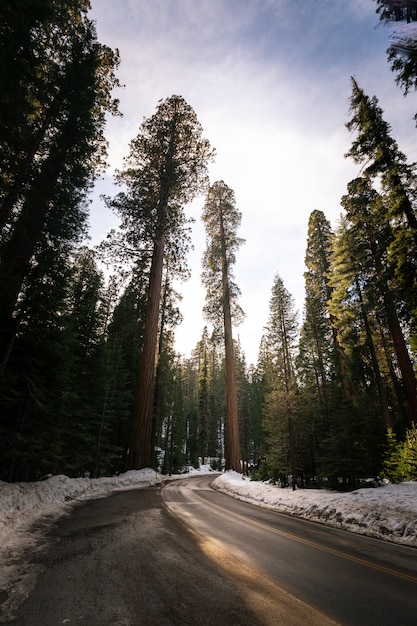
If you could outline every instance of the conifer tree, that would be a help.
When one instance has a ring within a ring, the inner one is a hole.
[[[268,440],[269,446],[282,475],[290,473],[294,490],[297,484],[296,407],[297,385],[295,371],[295,353],[298,334],[298,315],[295,310],[293,298],[285,287],[282,278],[277,274],[274,279],[270,301],[269,319],[266,328],[265,338],[267,349],[267,373],[269,389],[267,399],[268,406],[267,410],[268,418],[265,425],[269,435]]]
[[[26,70],[18,63],[18,69],[24,73],[13,77],[22,92],[21,114],[7,116],[9,127],[3,128],[6,138],[1,144],[2,168],[5,178],[1,189],[0,276],[0,369],[5,369],[19,324],[20,313],[24,308],[24,292],[42,245],[78,244],[86,230],[87,206],[86,199],[88,188],[104,164],[106,152],[106,143],[103,135],[106,113],[116,111],[117,106],[111,96],[111,90],[117,83],[113,72],[118,62],[117,54],[97,42],[94,26],[82,10],[86,8],[86,2],[78,2],[71,7],[65,2],[43,4],[52,19],[39,19],[39,25],[24,36],[24,44],[34,49],[22,50],[22,55],[33,57],[33,64]],[[8,3],[7,19],[14,23],[7,32],[10,37],[16,28],[15,11]],[[23,86],[30,72],[29,86]],[[60,249],[68,255],[70,247]]]
[[[176,268],[184,265],[189,239],[183,207],[207,186],[207,163],[214,156],[208,141],[202,137],[202,129],[193,110],[182,97],[175,95],[160,102],[154,115],[143,121],[137,136],[130,144],[130,153],[125,162],[125,167],[117,174],[117,181],[126,187],[126,191],[120,193],[108,203],[122,217],[121,230],[129,247],[150,257],[149,279],[143,341],[140,361],[136,407],[132,427],[126,469],[137,469],[152,465],[152,415],[154,402],[155,372],[163,267],[166,254],[176,263]],[[175,274],[175,267],[171,265],[171,271]]]
[[[389,333],[391,350],[396,359],[403,378],[409,411],[409,416],[404,418],[407,425],[414,414],[416,397],[412,390],[413,366],[400,322],[401,292],[396,288],[395,269],[391,265],[388,252],[393,235],[386,217],[385,198],[372,189],[368,179],[358,178],[348,184],[348,194],[342,198],[342,205],[346,211],[346,216],[350,223],[348,236],[350,253],[358,275],[356,289],[360,298],[362,317],[365,323],[366,340],[380,400],[381,409],[387,428],[392,428],[392,418],[388,406],[393,407],[392,399],[387,398],[388,383],[383,381],[382,369],[387,355],[387,350],[382,351],[380,339],[383,335],[378,326],[372,331],[372,320],[379,320]],[[397,365],[390,365],[386,371],[397,369]]]
[[[327,429],[331,428],[330,419],[330,383],[334,377],[335,369],[334,353],[337,346],[337,342],[331,317],[326,306],[331,294],[328,278],[330,266],[330,258],[332,231],[329,223],[321,211],[314,211],[309,217],[307,245],[305,259],[306,271],[304,275],[305,279],[305,313],[300,340],[300,356],[298,360],[299,368],[306,385],[316,387],[315,391],[320,407],[319,412],[322,416]]]
[[[415,174],[414,167],[407,165],[405,155],[399,151],[397,144],[390,134],[390,127],[383,118],[377,99],[367,97],[352,78],[353,89],[351,99],[352,118],[347,125],[348,129],[357,131],[357,135],[347,156],[351,156],[355,162],[363,165],[363,176],[372,184],[380,184],[384,200],[381,206],[384,211],[380,213],[379,218],[390,232],[386,239],[386,250],[388,254],[388,260],[394,271],[396,299],[404,305],[398,313],[394,310],[388,294],[385,300],[389,326],[407,396],[410,420],[415,422],[417,415],[417,388],[416,377],[402,332],[401,321],[410,327],[410,343],[416,342],[417,324],[417,220],[414,203],[415,191]]]
[[[348,130],[356,132],[356,136],[347,155],[363,167],[363,175],[371,181],[380,182],[385,197],[386,219],[392,230],[392,236],[388,250],[390,260],[395,268],[395,273],[403,292],[403,296],[407,307],[407,314],[413,326],[412,333],[417,333],[417,219],[414,201],[416,187],[415,167],[407,164],[405,155],[400,151],[396,142],[390,135],[391,127],[383,118],[383,112],[376,97],[370,98],[359,87],[356,80],[352,78],[352,93],[350,104],[352,116],[347,125]]]
[[[210,187],[206,200],[202,216],[206,230],[206,249],[204,254],[202,279],[206,290],[206,304],[204,308],[207,319],[214,323],[216,329],[223,332],[225,352],[227,412],[227,430],[225,444],[225,468],[241,472],[241,467],[235,363],[232,330],[232,322],[237,323],[242,319],[243,313],[237,302],[239,289],[234,280],[232,269],[235,259],[236,251],[243,242],[236,234],[241,221],[241,214],[236,206],[234,192],[222,181],[218,181]]]

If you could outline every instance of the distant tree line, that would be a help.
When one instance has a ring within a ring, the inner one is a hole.
[[[231,332],[243,317],[232,269],[242,240],[237,236],[241,218],[233,191],[222,180],[210,185],[207,173],[213,151],[192,108],[178,95],[159,102],[153,116],[144,120],[116,179],[122,190],[105,201],[120,219],[120,226],[94,251],[86,245],[89,192],[106,162],[105,115],[119,113],[113,94],[119,55],[97,41],[94,25],[87,17],[88,1],[34,0],[0,6],[0,68],[5,84],[1,96],[0,246],[0,481],[34,480],[55,473],[97,476],[150,466],[170,475],[203,463],[298,487],[322,486],[351,490],[367,477],[386,476],[393,480],[417,479],[417,396],[416,373],[417,331],[417,258],[416,171],[399,149],[376,98],[368,97],[353,78],[349,124],[353,139],[348,155],[358,166],[358,177],[350,182],[341,201],[343,212],[334,232],[322,211],[314,209],[309,218],[305,259],[305,304],[301,322],[279,272],[274,279],[257,363],[248,367],[241,345]],[[189,359],[174,351],[175,327],[182,321],[174,281],[189,276],[185,258],[191,242],[184,206],[201,193],[206,195],[201,215],[206,229],[202,281],[206,290],[205,327]]]

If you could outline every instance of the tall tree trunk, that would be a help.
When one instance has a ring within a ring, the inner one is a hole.
[[[393,344],[401,374],[408,406],[408,422],[407,426],[411,426],[412,423],[417,424],[417,384],[416,377],[413,366],[404,337],[390,294],[384,294],[384,303],[387,315],[387,319]]]
[[[162,418],[163,407],[161,407],[161,394],[162,390],[161,375],[161,356],[164,345],[164,339],[166,319],[166,310],[169,281],[169,264],[166,264],[165,271],[164,285],[161,306],[161,318],[159,328],[159,337],[157,343],[157,361],[155,369],[154,406],[153,406],[151,439],[152,457],[152,467],[157,467],[157,460],[156,447],[162,448],[162,430],[163,416]]]
[[[238,472],[242,471],[241,466],[239,436],[239,431],[237,401],[236,379],[234,354],[230,308],[230,304],[228,300],[224,302],[224,333],[226,369],[226,388],[227,410],[227,433],[225,445],[225,469],[228,470],[232,469]]]
[[[126,465],[126,469],[140,469],[152,466],[152,419],[154,399],[156,349],[158,333],[159,314],[163,267],[165,237],[161,234],[154,243],[150,275],[148,299],[145,318],[145,326],[141,359],[139,371],[136,406],[134,416]]]
[[[237,397],[235,363],[232,330],[231,308],[229,282],[229,272],[225,239],[225,232],[223,218],[223,213],[221,208],[220,213],[220,226],[222,253],[222,276],[223,298],[224,337],[225,349],[226,371],[227,426],[225,446],[225,469],[240,472],[242,471],[241,465]]]
[[[381,410],[385,425],[388,430],[392,428],[392,423],[391,416],[389,411],[387,397],[384,385],[382,380],[381,373],[377,356],[371,330],[359,282],[358,278],[356,276],[355,284],[359,299],[361,311],[365,329],[367,344],[370,352],[372,367],[374,373]]]
[[[295,433],[294,418],[292,412],[292,408],[288,406],[287,410],[288,414],[288,428],[289,434],[290,456],[290,463],[292,478],[291,482],[293,491],[296,490],[298,477],[296,458],[296,446]]]

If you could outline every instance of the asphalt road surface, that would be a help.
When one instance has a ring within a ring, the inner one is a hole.
[[[32,554],[29,571],[34,573],[33,589],[20,606],[14,606],[2,623],[26,626],[51,626],[81,624],[87,626],[224,626],[324,626],[332,624],[355,626],[415,626],[417,622],[417,551],[293,518],[243,503],[209,488],[212,477],[208,475],[169,482],[162,487],[121,492],[76,506],[70,515],[61,519],[50,528],[43,546]]]

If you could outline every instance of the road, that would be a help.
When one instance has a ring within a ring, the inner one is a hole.
[[[45,545],[32,556],[32,567],[38,572],[33,591],[14,613],[14,620],[3,622],[23,626],[54,626],[60,624],[82,624],[86,626],[167,626],[173,625],[212,626],[324,626],[332,624],[351,626],[414,626],[417,622],[417,550],[351,534],[276,513],[235,500],[210,488],[211,475],[168,482],[162,487],[121,492],[76,506],[70,515],[59,520],[49,531]]]

